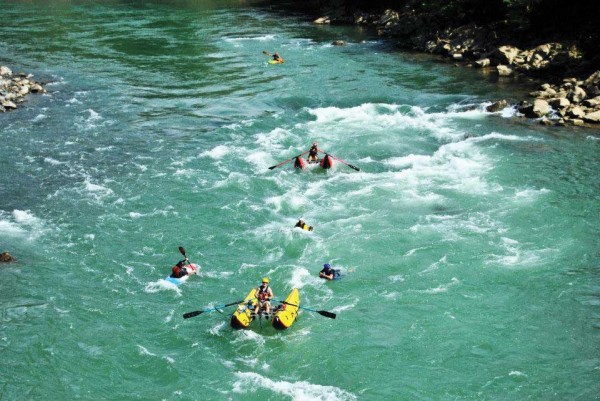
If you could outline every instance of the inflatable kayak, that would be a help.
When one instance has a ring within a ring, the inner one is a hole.
[[[232,314],[230,323],[232,328],[239,329],[247,329],[250,325],[254,318],[254,310],[256,306],[258,301],[256,297],[256,290],[254,287],[248,294],[242,303],[238,304],[236,311]]]
[[[296,157],[294,161],[294,168],[299,169],[305,169],[310,163],[310,165],[318,163],[323,169],[329,169],[334,166],[333,165],[333,159],[330,155],[325,155],[325,157],[324,157],[317,162],[317,161],[313,162],[309,162],[305,161],[302,157]]]
[[[186,265],[185,268],[187,270],[188,274],[183,276],[179,278],[175,278],[170,276],[168,276],[164,279],[176,285],[179,285],[187,281],[190,275],[194,275],[198,273],[200,267],[196,264],[191,263],[191,264]]]
[[[301,157],[297,157],[294,162],[294,168],[299,169],[304,169],[306,166],[306,161]]]
[[[320,161],[320,166],[324,169],[330,169],[332,166],[333,168],[333,159],[330,155],[326,154]]]
[[[297,288],[294,288],[283,302],[275,309],[274,314],[272,321],[272,325],[277,329],[281,330],[289,328],[295,321],[297,317],[300,303],[299,292]]]

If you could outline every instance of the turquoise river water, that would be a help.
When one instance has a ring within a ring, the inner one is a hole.
[[[551,128],[516,118],[512,109],[489,114],[484,107],[496,98],[516,99],[520,89],[426,57],[391,50],[383,41],[356,27],[316,26],[301,18],[282,16],[243,1],[88,2],[84,1],[0,1],[0,64],[47,82],[45,95],[31,95],[16,111],[0,114],[0,251],[9,251],[18,261],[0,266],[0,400],[321,400],[600,400],[600,136],[598,131]],[[183,320],[182,314],[240,300],[267,275],[276,297],[282,300],[296,286],[304,309],[288,331],[277,331],[261,319],[249,331],[229,328],[230,307]],[[316,168],[296,172],[290,163],[268,168],[307,150],[313,141],[340,160],[328,171]],[[179,245],[202,270],[179,287],[164,280],[179,258]],[[326,261],[346,274],[342,280],[325,282],[317,274]],[[281,53],[283,65],[268,65],[262,51]],[[316,228],[311,233],[292,228],[300,216]],[[347,47],[331,46],[335,39],[346,40]],[[334,320],[313,310],[336,313]]]

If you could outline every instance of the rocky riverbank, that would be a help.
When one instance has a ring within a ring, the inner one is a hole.
[[[22,73],[14,74],[7,66],[0,66],[0,112],[4,112],[16,109],[18,105],[26,100],[27,95],[34,93],[38,94],[42,93],[46,93],[42,83],[33,80],[33,75]]]
[[[313,21],[317,24],[353,24],[373,27],[379,35],[395,42],[399,47],[438,55],[458,65],[482,69],[506,79],[517,78],[521,75],[526,75],[538,83],[528,98],[514,104],[502,99],[490,99],[495,102],[489,107],[489,111],[497,111],[502,108],[511,106],[516,107],[520,116],[536,119],[546,125],[570,125],[599,127],[600,121],[600,70],[593,69],[597,59],[591,61],[575,41],[544,41],[538,38],[520,39],[514,31],[514,26],[504,21],[481,25],[473,23],[442,29],[434,28],[445,24],[454,25],[451,21],[433,21],[430,14],[420,13],[409,7],[399,10],[388,9],[381,13],[368,13],[356,11],[350,17],[347,12],[332,11],[335,16],[323,16]],[[519,48],[510,41],[535,45]]]

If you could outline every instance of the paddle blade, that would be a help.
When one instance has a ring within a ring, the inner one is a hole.
[[[185,319],[186,319],[197,316],[203,313],[205,311],[192,311],[194,312],[189,312],[184,314],[183,317]]]
[[[183,256],[186,256],[186,252],[184,248],[181,246],[178,248],[180,252]]]
[[[333,319],[337,318],[336,317],[336,314],[331,312],[325,311],[317,311],[320,315]]]

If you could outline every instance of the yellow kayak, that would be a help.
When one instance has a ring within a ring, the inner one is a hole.
[[[283,330],[289,328],[295,321],[297,317],[300,301],[299,292],[297,288],[294,288],[281,305],[277,309],[272,320],[272,325],[277,329]]]
[[[271,64],[282,64],[284,63],[283,59],[277,60],[272,59],[268,60],[268,63]]]
[[[251,323],[254,319],[254,310],[258,302],[256,296],[256,290],[254,287],[248,294],[242,303],[239,304],[236,311],[232,315],[230,324],[233,328],[240,329],[245,329],[249,327]]]

